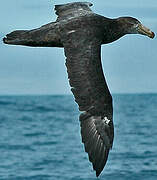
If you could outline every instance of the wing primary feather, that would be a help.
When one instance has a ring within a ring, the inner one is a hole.
[[[93,164],[93,168],[96,172],[96,176],[99,176],[105,165],[107,161],[109,150],[110,150],[109,139],[113,137],[106,135],[109,134],[105,131],[107,131],[105,128],[106,124],[104,124],[101,118],[96,116],[94,117],[89,117],[87,113],[83,113],[80,117],[81,128],[82,141],[84,144],[85,150],[88,154],[89,160]],[[105,126],[101,129],[100,129],[99,125],[103,126],[103,125]],[[87,117],[82,117],[85,116]],[[98,125],[98,129],[97,127]]]

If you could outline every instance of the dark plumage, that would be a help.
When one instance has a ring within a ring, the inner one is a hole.
[[[75,98],[75,100],[79,106],[79,110],[82,111],[80,118],[82,141],[84,144],[85,150],[88,154],[90,162],[93,164],[93,168],[96,172],[96,176],[99,176],[105,165],[108,157],[109,151],[112,147],[114,135],[113,118],[112,120],[113,114],[112,99],[104,77],[101,62],[101,45],[112,42],[127,34],[142,34],[152,38],[154,37],[154,33],[140,23],[137,19],[130,17],[122,17],[115,19],[110,19],[96,14],[91,11],[89,7],[93,4],[86,2],[79,2],[75,3],[71,3],[63,5],[56,5],[55,8],[58,17],[56,21],[33,30],[27,30],[15,31],[9,34],[3,39],[4,43],[18,45],[52,47],[64,47],[66,59],[66,64],[70,86]]]

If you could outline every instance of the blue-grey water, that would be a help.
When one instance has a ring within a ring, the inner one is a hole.
[[[78,116],[79,112],[72,96],[1,96],[0,99],[0,180],[92,180],[96,180],[95,174],[84,150],[81,141]],[[114,95],[114,113],[115,135],[114,145],[105,168],[99,179],[112,180],[157,180],[157,94],[131,94],[129,95]]]

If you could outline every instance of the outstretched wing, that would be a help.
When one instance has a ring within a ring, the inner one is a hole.
[[[65,20],[70,19],[75,17],[75,18],[79,16],[82,16],[88,14],[93,13],[91,9],[90,10],[90,6],[94,5],[93,4],[88,2],[73,2],[75,3],[70,3],[58,5],[55,5],[56,14],[58,15],[57,21],[63,20],[63,19]]]
[[[17,30],[10,33],[6,35],[7,36],[3,38],[3,42],[7,44],[18,45],[30,46],[37,47],[63,47],[62,43],[61,42],[60,37],[58,33],[58,25],[59,27],[60,23],[63,23],[62,20],[69,20],[69,19],[78,17],[93,13],[89,7],[93,5],[92,4],[87,2],[76,2],[74,3],[70,3],[66,4],[58,5],[55,6],[56,13],[58,16],[57,21],[55,22],[50,23],[40,27],[40,28],[29,30]]]
[[[17,30],[12,32],[8,34],[7,34],[5,38],[3,38],[3,42],[7,44],[18,45],[30,46],[35,47],[63,47],[63,45],[61,43],[60,38],[57,32],[58,28],[58,26],[56,22],[51,22],[53,23],[50,23],[40,27],[40,28],[29,30]]]
[[[99,176],[105,165],[107,160],[109,151],[112,147],[114,133],[112,117],[113,112],[112,107],[112,99],[104,77],[101,62],[101,45],[102,33],[99,27],[94,27],[87,23],[86,24],[78,19],[78,22],[71,22],[67,23],[61,28],[60,33],[61,38],[65,51],[66,60],[66,64],[70,86],[75,98],[75,100],[79,106],[79,110],[84,112],[80,116],[80,120],[82,140],[84,144],[85,150],[88,154],[89,158],[93,165],[93,169],[96,171],[96,175]]]

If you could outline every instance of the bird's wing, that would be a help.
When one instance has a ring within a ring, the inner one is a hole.
[[[60,41],[60,38],[57,32],[57,28],[58,26],[56,22],[51,22],[53,23],[50,23],[40,27],[40,28],[29,30],[17,30],[12,32],[8,34],[7,34],[5,38],[3,38],[3,42],[7,44],[20,45],[38,47],[63,47],[63,46]]]
[[[75,3],[70,3],[58,5],[55,5],[56,14],[58,15],[57,21],[58,19],[58,21],[63,20],[71,19],[75,17],[75,18],[79,16],[84,16],[84,15],[93,13],[91,9],[90,10],[90,6],[94,5],[93,4],[88,2],[73,2]]]
[[[60,40],[60,36],[58,34],[58,25],[62,24],[63,23],[62,20],[67,20],[78,17],[90,14],[94,14],[93,13],[89,7],[93,5],[92,4],[87,2],[76,2],[74,3],[70,3],[66,4],[58,5],[55,6],[56,13],[58,16],[57,21],[48,24],[40,27],[40,28],[29,30],[17,30],[7,34],[5,38],[3,38],[3,42],[7,44],[18,45],[30,46],[37,47],[63,47],[63,46]]]
[[[79,110],[84,112],[80,116],[80,120],[82,140],[84,144],[85,150],[88,154],[89,158],[93,165],[93,169],[96,171],[96,175],[99,176],[105,165],[108,157],[109,150],[112,148],[114,132],[113,125],[112,116],[113,112],[112,105],[112,99],[104,77],[102,68],[101,59],[101,37],[96,28],[86,27],[81,27],[81,26],[77,29],[73,30],[73,24],[68,25],[67,23],[60,31],[61,35],[61,39],[65,50],[66,62],[67,71],[72,93],[74,94],[75,100],[79,106]]]

